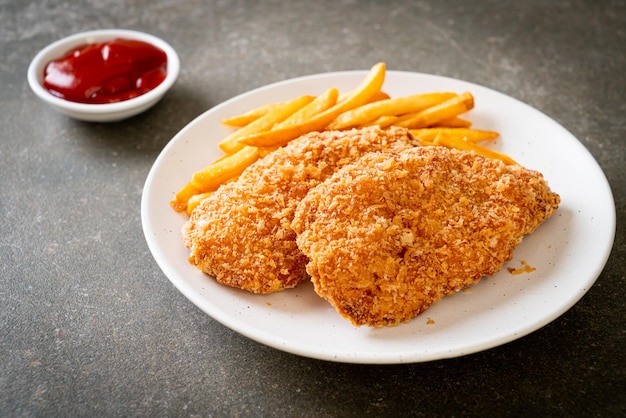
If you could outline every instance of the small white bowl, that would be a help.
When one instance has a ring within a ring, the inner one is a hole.
[[[158,102],[174,83],[179,73],[180,67],[179,57],[173,48],[166,42],[152,35],[138,31],[118,29],[105,29],[78,33],[54,42],[39,52],[34,58],[29,66],[27,76],[30,87],[38,97],[57,110],[73,118],[85,121],[98,122],[109,122],[122,120],[138,114],[148,109]],[[54,59],[61,57],[73,48],[85,44],[96,43],[111,40],[117,38],[123,38],[143,41],[151,44],[163,50],[167,56],[167,71],[166,78],[155,88],[137,97],[127,100],[114,103],[100,104],[88,104],[73,102],[54,96],[43,87],[44,70],[47,63]]]

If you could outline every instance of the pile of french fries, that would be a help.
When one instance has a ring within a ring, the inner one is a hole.
[[[234,180],[254,161],[308,132],[331,130],[343,130],[377,125],[384,129],[391,126],[405,127],[424,145],[436,145],[472,151],[490,158],[500,159],[507,164],[516,164],[507,156],[477,144],[482,141],[495,139],[499,136],[498,132],[473,129],[470,122],[460,116],[474,108],[474,98],[471,93],[436,92],[392,98],[382,90],[387,66],[382,62],[374,65],[364,79],[354,90],[341,94],[334,86],[318,96],[304,95],[285,102],[267,104],[239,115],[225,119],[221,122],[236,129],[218,144],[224,156],[194,174],[191,179],[175,196],[170,203],[176,211],[189,213],[203,200],[223,184]]]

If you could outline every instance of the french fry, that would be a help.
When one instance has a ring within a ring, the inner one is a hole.
[[[186,211],[188,200],[193,196],[198,194],[217,190],[220,185],[232,178],[240,175],[243,170],[259,158],[261,154],[257,148],[253,147],[245,147],[235,153],[227,156],[197,172],[193,175],[192,180],[185,185],[175,196],[170,203],[173,208],[177,211]]]
[[[278,129],[261,132],[238,138],[239,143],[251,146],[263,147],[272,146],[281,146],[286,144],[290,141],[306,133],[316,131],[321,131],[333,120],[340,114],[366,103],[380,91],[384,81],[386,68],[384,63],[378,63],[371,68],[367,76],[342,102],[338,103],[325,111],[302,123]]]
[[[472,124],[469,120],[458,117],[454,117],[449,119],[441,121],[437,123],[437,126],[441,127],[458,128],[469,128],[473,125]]]
[[[239,128],[245,126],[254,121],[265,115],[271,111],[284,104],[285,103],[269,103],[264,105],[263,105],[244,113],[226,118],[220,122],[225,125]]]
[[[310,119],[333,106],[337,103],[339,92],[336,88],[330,88],[324,93],[318,96],[312,101],[297,111],[282,122],[275,125],[274,129],[279,129],[295,125],[300,124]]]
[[[222,124],[233,127],[239,128],[245,126],[263,116],[278,107],[285,103],[267,103],[244,113],[232,116],[222,119]],[[382,91],[381,90],[373,95],[369,100],[372,102],[389,99],[390,95]],[[339,103],[349,96],[350,92],[346,92],[338,95],[335,103]]]
[[[381,90],[375,93],[369,98],[368,102],[375,102],[381,100],[385,100],[390,98],[389,94]],[[352,92],[353,91],[348,91],[350,92],[345,92],[340,94],[338,98],[337,103],[341,103],[341,102],[345,101],[345,99],[349,97]]]
[[[219,147],[227,154],[232,154],[243,148],[245,144],[239,142],[240,138],[270,129],[277,123],[281,122],[301,108],[314,100],[314,96],[306,95],[292,100],[288,102],[283,103],[253,122],[237,130],[219,143]]]
[[[329,88],[326,92],[319,96],[292,114],[281,122],[274,125],[269,131],[278,131],[291,128],[291,127],[300,125],[314,118],[314,117],[327,110],[336,104],[339,93],[336,88]],[[276,148],[276,145],[267,144],[262,147],[264,148]],[[263,134],[264,132],[259,133]]]
[[[390,95],[387,93],[381,90],[376,92],[369,98],[369,102],[374,102],[382,100],[390,99]]]
[[[362,128],[370,126],[377,126],[383,129],[393,125],[395,121],[397,121],[399,117],[394,115],[385,115],[381,116],[375,120],[358,126],[358,128]]]
[[[275,147],[262,147],[258,148],[260,158],[262,158],[279,148],[278,146],[273,146]]]
[[[490,149],[454,136],[451,136],[441,132],[433,142],[433,144],[463,150],[473,151],[478,154],[488,158],[498,159],[509,165],[517,165],[517,163],[507,155]]]
[[[187,206],[186,210],[188,215],[191,215],[191,212],[205,199],[212,195],[215,191],[207,191],[209,192],[200,193],[192,196],[188,199]],[[222,183],[222,185],[235,181],[239,178],[239,174],[235,176],[230,178]]]
[[[186,210],[188,216],[191,215],[192,211],[205,199],[210,196],[213,192],[206,192],[204,193],[196,194],[189,198],[187,203]]]
[[[382,116],[394,116],[421,111],[443,102],[457,96],[455,93],[435,93],[417,94],[413,95],[387,99],[369,103],[343,113],[327,126],[327,130],[338,130],[350,128],[366,124],[373,121]]]
[[[471,93],[465,92],[441,103],[411,115],[404,116],[394,123],[394,125],[404,127],[410,129],[414,129],[427,127],[435,125],[439,122],[455,117],[470,110],[474,107],[474,99]]]
[[[366,103],[374,98],[378,99],[381,94],[381,89],[384,82],[386,70],[385,62],[381,62],[374,65],[370,70],[365,78],[356,89],[351,92],[345,99],[322,114],[324,121],[333,116],[333,120],[337,115]]]
[[[462,128],[456,128],[437,127],[431,128],[414,129],[410,130],[411,134],[420,141],[424,140],[425,141],[433,142],[438,135],[443,134],[457,138],[466,140],[474,143],[489,140],[495,139],[499,137],[499,133],[494,131],[490,131]]]

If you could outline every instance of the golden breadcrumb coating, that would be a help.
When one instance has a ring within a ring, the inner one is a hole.
[[[560,197],[551,191],[540,173],[517,166],[506,166],[500,161],[484,158],[473,153],[438,147],[419,147],[396,153],[372,153],[345,167],[309,192],[297,207],[292,227],[298,235],[297,244],[308,258],[307,270],[313,281],[317,293],[331,303],[339,313],[356,325],[391,326],[411,319],[442,298],[499,271],[525,235],[530,233],[556,211]]]
[[[408,148],[418,144],[405,129],[382,130],[377,127],[359,130],[335,131],[307,134],[264,157],[246,169],[237,181],[223,185],[196,208],[183,228],[183,242],[190,250],[189,261],[207,274],[214,276],[218,282],[257,293],[268,293],[292,287],[306,277],[305,264],[307,259],[296,246],[295,235],[290,225],[296,206],[309,190],[327,178],[339,168],[354,161],[366,152]]]

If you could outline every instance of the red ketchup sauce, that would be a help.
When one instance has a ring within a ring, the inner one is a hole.
[[[155,88],[165,79],[167,71],[167,57],[164,51],[148,43],[141,41],[118,38],[110,41],[79,46],[72,50],[62,57],[47,63],[44,72],[44,86],[51,94],[69,101],[92,104],[99,104],[119,102],[139,96]]]

